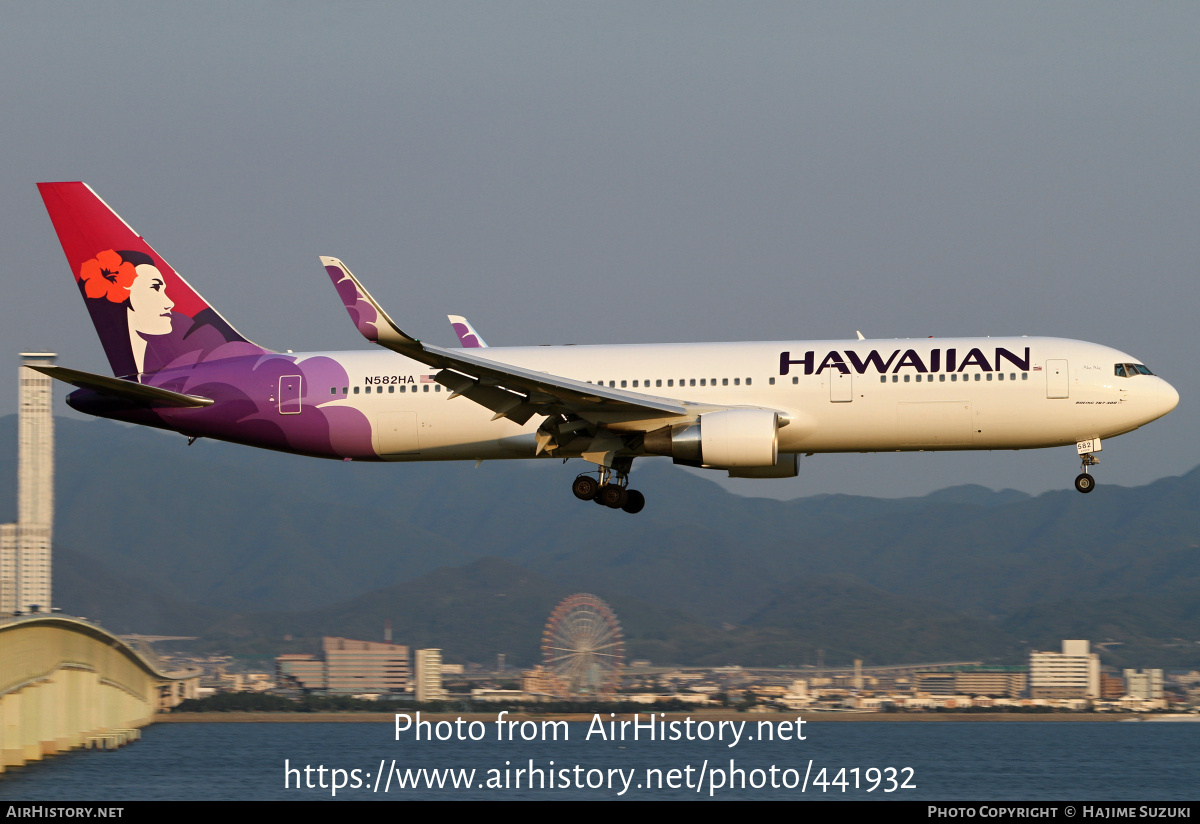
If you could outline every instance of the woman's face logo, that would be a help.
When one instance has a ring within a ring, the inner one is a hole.
[[[156,266],[148,264],[136,265],[137,277],[129,287],[128,298],[129,302],[128,317],[130,330],[147,335],[168,335],[172,329],[171,309],[175,305],[166,292],[165,280]]]

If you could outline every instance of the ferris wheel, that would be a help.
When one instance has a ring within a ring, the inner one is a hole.
[[[615,615],[605,602],[594,595],[579,593],[565,598],[553,611],[544,630],[542,644],[543,664],[554,680],[557,693],[564,696],[599,695],[615,692],[624,664],[624,642],[621,627]]]

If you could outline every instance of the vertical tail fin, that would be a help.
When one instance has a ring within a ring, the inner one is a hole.
[[[128,377],[217,358],[266,352],[236,332],[156,251],[83,182],[41,183],[37,185],[115,376]]]

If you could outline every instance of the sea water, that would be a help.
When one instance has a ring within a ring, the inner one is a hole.
[[[116,751],[75,751],[0,773],[0,800],[15,801],[253,800],[554,799],[870,799],[1008,801],[1064,800],[1095,801],[1194,800],[1200,792],[1200,724],[1072,722],[823,722],[763,728],[749,715],[736,742],[733,728],[679,730],[678,739],[651,739],[644,727],[635,741],[626,727],[624,740],[583,722],[544,728],[510,728],[508,739],[493,721],[470,730],[441,728],[448,740],[416,740],[413,729],[398,733],[394,723],[164,723],[144,728],[142,739]]]

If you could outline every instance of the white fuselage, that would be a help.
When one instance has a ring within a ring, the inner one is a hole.
[[[637,393],[693,403],[764,408],[779,411],[787,423],[779,431],[778,449],[783,453],[915,450],[1010,449],[1046,447],[1120,435],[1162,416],[1176,405],[1179,394],[1165,381],[1154,375],[1119,376],[1115,366],[1139,362],[1133,357],[1102,345],[1064,339],[1022,337],[1008,338],[920,339],[492,348],[472,351],[495,361]],[[520,426],[463,397],[451,399],[449,391],[429,379],[437,370],[388,351],[306,354],[337,359],[350,377],[347,386],[309,387],[305,401],[357,408],[375,423],[395,414],[415,415],[419,443],[400,450],[378,449],[385,460],[534,458],[537,417]],[[613,421],[607,425],[617,431],[647,430],[673,421],[655,417],[651,422]]]

